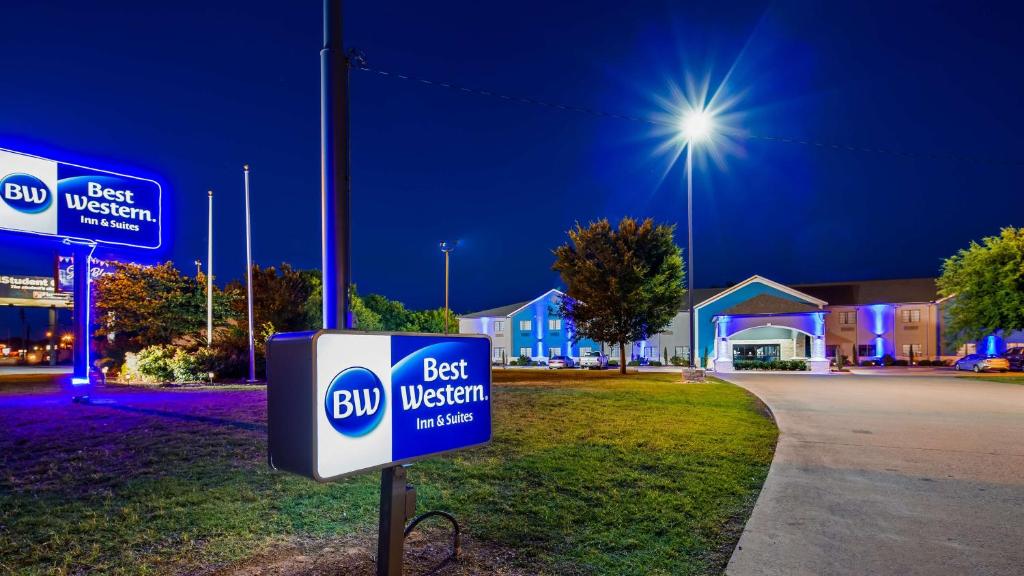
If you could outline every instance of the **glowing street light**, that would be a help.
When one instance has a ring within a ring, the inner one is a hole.
[[[679,122],[680,137],[685,141],[686,154],[687,206],[687,243],[686,256],[687,260],[686,271],[689,332],[689,353],[688,364],[691,369],[695,368],[695,349],[694,286],[693,247],[693,203],[692,160],[694,146],[698,143],[708,141],[713,136],[715,125],[712,113],[705,108],[698,107],[690,110],[683,114]]]

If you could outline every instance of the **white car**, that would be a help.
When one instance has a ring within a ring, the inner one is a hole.
[[[548,366],[550,369],[569,368],[574,368],[575,364],[572,358],[565,356],[554,356],[549,359]]]
[[[597,351],[592,351],[581,354],[579,363],[581,368],[590,369],[606,369],[608,366],[608,356]]]

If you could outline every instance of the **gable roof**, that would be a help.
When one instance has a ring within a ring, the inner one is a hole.
[[[747,315],[804,313],[820,311],[819,307],[815,305],[796,301],[765,293],[753,297],[737,304],[725,310],[721,315]]]
[[[787,286],[783,285],[758,275],[755,275],[729,288],[725,289],[695,305],[695,308],[699,308],[752,284],[759,283],[790,295],[798,299],[811,304],[820,309],[829,303],[825,301]],[[695,298],[698,292],[695,290]]]
[[[939,298],[934,278],[910,278],[908,279],[876,280],[794,285],[799,290],[828,301],[832,305],[842,306],[922,302],[936,302]]]
[[[506,317],[511,316],[533,303],[546,297],[553,292],[564,295],[564,293],[556,289],[550,289],[542,294],[538,297],[528,301],[518,303],[477,312],[461,315],[460,318]]]

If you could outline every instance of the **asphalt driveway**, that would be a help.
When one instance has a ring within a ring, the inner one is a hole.
[[[781,433],[772,467],[751,518],[726,570],[731,575],[871,574],[920,575],[953,574],[1024,575],[1024,385],[937,376],[832,375],[826,376],[743,374],[728,377],[765,401],[775,414]]]

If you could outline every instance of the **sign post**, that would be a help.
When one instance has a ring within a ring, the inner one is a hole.
[[[78,385],[89,383],[91,255],[98,244],[156,249],[161,245],[162,206],[162,190],[160,184],[151,180],[49,159],[0,148],[0,229],[61,239],[72,247],[74,264],[78,273],[74,275],[74,367],[72,383]]]
[[[491,400],[490,339],[484,335],[437,335],[323,330],[315,332],[276,334],[267,343],[268,417],[269,466],[324,482],[375,469],[382,469],[377,574],[391,576],[401,574],[405,521],[413,515],[415,493],[406,483],[406,470],[401,466],[426,457],[488,443],[491,438]]]

